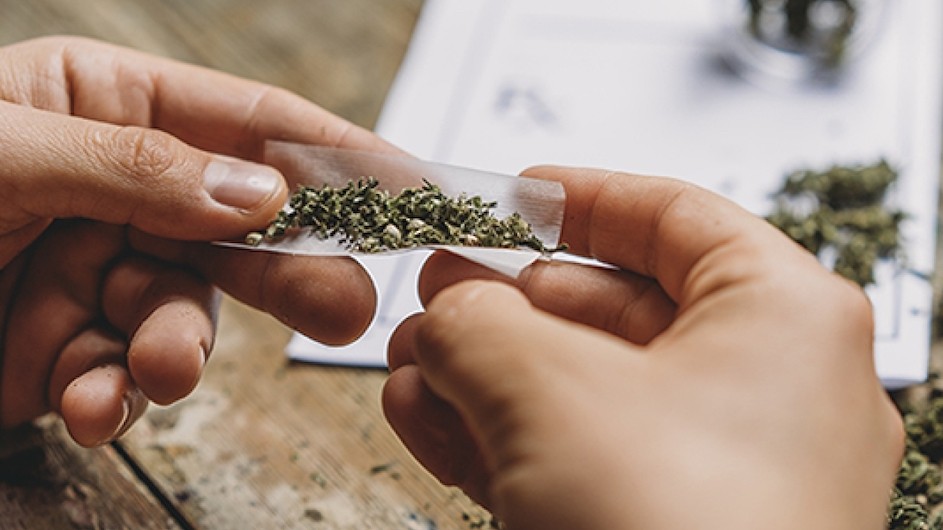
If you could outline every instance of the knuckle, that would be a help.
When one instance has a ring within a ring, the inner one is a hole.
[[[890,454],[899,455],[904,454],[907,436],[905,426],[904,419],[895,406],[889,402],[885,402],[884,413],[883,430],[891,448]]]
[[[175,164],[175,140],[164,132],[133,126],[123,126],[114,129],[109,133],[100,133],[95,135],[96,151],[107,158],[111,165],[124,174],[137,180],[153,181],[158,184],[168,174]]]
[[[835,314],[839,315],[848,322],[852,329],[873,329],[874,323],[874,314],[872,304],[863,290],[850,282],[843,279],[835,283],[834,292],[830,297],[834,306]]]
[[[790,293],[780,292],[782,299],[790,298],[792,302],[787,306],[793,314],[800,315],[809,325],[809,331],[815,330],[829,340],[839,339],[850,348],[842,351],[859,351],[868,353],[866,357],[870,359],[875,328],[874,313],[870,300],[860,287],[823,269],[822,274],[816,278],[806,277],[806,285],[797,287]],[[813,299],[815,305],[809,305]],[[856,344],[861,347],[849,347]]]
[[[752,285],[743,301],[750,300],[748,306],[758,308],[779,319],[779,323],[791,322],[806,335],[810,333],[829,340],[840,339],[847,344],[871,345],[875,326],[873,308],[869,298],[859,286],[829,271],[817,263],[811,265],[794,264],[794,274],[782,274],[782,262],[764,264],[764,271],[758,276],[750,276]],[[859,351],[851,348],[846,351]]]

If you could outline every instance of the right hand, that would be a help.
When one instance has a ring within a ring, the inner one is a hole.
[[[878,530],[884,527],[887,503],[903,447],[901,419],[882,388],[874,371],[872,310],[862,290],[826,270],[811,256],[768,224],[717,195],[678,181],[591,170],[540,168],[529,175],[562,182],[568,192],[563,237],[575,252],[618,266],[616,271],[555,262],[533,266],[514,283],[451,255],[433,255],[422,274],[420,291],[427,311],[404,322],[391,339],[389,357],[392,373],[382,395],[387,417],[408,448],[441,482],[457,485],[497,514],[511,530],[630,529],[767,529]]]

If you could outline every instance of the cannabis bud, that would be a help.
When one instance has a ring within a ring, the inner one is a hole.
[[[264,232],[252,232],[246,238],[246,244],[257,245],[264,241],[277,241],[291,230],[307,228],[313,236],[323,239],[337,238],[349,250],[370,253],[432,245],[445,245],[508,248],[527,247],[543,252],[554,252],[564,247],[547,248],[533,232],[530,225],[516,212],[500,220],[492,213],[496,202],[486,202],[479,196],[467,197],[464,193],[456,198],[447,197],[439,187],[424,180],[422,187],[406,188],[396,195],[379,188],[379,183],[373,176],[352,181],[339,188],[326,185],[319,188],[302,186],[290,197],[288,207],[280,212]]]
[[[906,433],[906,451],[899,470],[887,514],[889,530],[943,530],[943,513],[939,509],[943,499],[943,476],[939,465],[935,462],[943,453],[943,399],[937,395],[921,406],[904,414],[904,421]]]
[[[827,252],[834,252],[834,271],[862,286],[874,283],[874,267],[879,259],[898,257],[901,250],[899,225],[907,217],[902,211],[885,205],[885,197],[890,186],[896,181],[898,174],[885,160],[870,166],[835,166],[824,171],[802,170],[788,175],[781,189],[774,196],[777,208],[766,219],[811,252],[820,256]]]
[[[855,0],[746,0],[750,13],[750,30],[759,41],[787,52],[807,55],[829,69],[841,65],[846,53],[849,39],[856,22],[857,10]]]

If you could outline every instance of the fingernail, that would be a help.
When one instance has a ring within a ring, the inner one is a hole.
[[[122,400],[122,418],[115,429],[111,434],[96,445],[103,445],[116,439],[127,429],[131,414],[131,396],[125,395]]]
[[[200,380],[208,357],[207,350],[201,343],[199,346],[199,368],[196,373],[192,386],[194,388],[196,387]]]
[[[273,196],[280,188],[282,184],[282,178],[274,169],[263,165],[226,157],[214,157],[204,170],[204,187],[212,198],[219,203],[242,210],[250,211],[263,204]]]

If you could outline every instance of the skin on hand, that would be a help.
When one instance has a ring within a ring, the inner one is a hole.
[[[514,282],[449,255],[433,255],[422,274],[420,291],[427,312],[407,319],[390,340],[389,359],[392,372],[383,393],[384,408],[391,424],[415,457],[444,483],[457,485],[488,507],[513,530],[594,529],[880,529],[903,446],[901,420],[877,379],[873,365],[873,324],[870,304],[861,290],[825,270],[808,254],[769,225],[721,197],[678,181],[590,170],[535,168],[528,175],[562,181],[568,194],[563,238],[576,253],[619,266],[615,271],[556,262],[538,264]]]
[[[0,194],[5,209],[0,215],[0,305],[2,364],[0,368],[0,427],[14,426],[52,410],[60,413],[74,438],[82,445],[96,445],[120,435],[143,412],[148,400],[167,405],[193,390],[213,345],[219,296],[214,285],[313,337],[331,343],[349,342],[367,328],[376,299],[368,275],[351,259],[294,259],[263,253],[247,253],[197,242],[236,237],[267,224],[284,203],[289,185],[277,171],[258,163],[267,138],[370,150],[394,150],[377,137],[282,89],[86,39],[53,37],[0,48]]]

